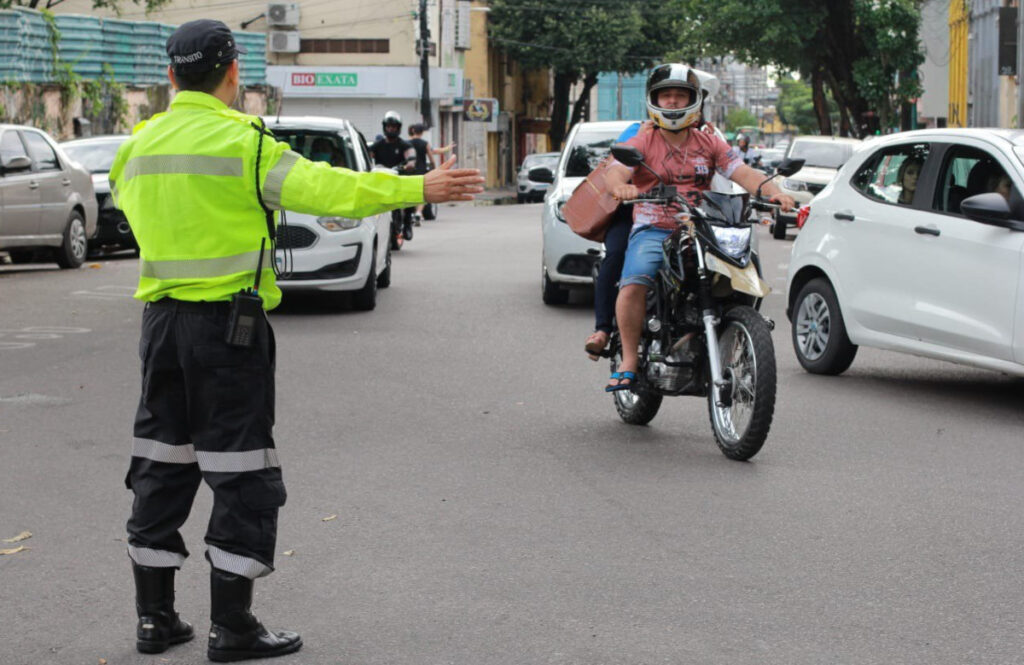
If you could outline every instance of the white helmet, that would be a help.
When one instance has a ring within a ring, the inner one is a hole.
[[[382,122],[382,126],[385,136],[394,137],[400,136],[402,124],[401,116],[395,110],[390,110],[385,113]],[[390,125],[393,129],[388,129]]]
[[[699,121],[704,97],[702,83],[696,71],[685,65],[677,63],[661,65],[652,70],[647,80],[646,89],[646,98],[648,114],[657,126],[668,131],[677,132],[687,128]],[[657,91],[668,88],[683,88],[691,91],[691,102],[687,107],[679,109],[665,109],[657,105]]]
[[[720,86],[720,81],[715,75],[705,71],[697,69],[691,69],[697,76],[704,94],[704,100],[705,102],[716,95]]]

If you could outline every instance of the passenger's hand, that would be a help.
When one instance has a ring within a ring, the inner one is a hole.
[[[474,199],[474,194],[482,192],[484,180],[478,169],[451,169],[457,158],[453,156],[431,171],[424,176],[424,198],[427,203],[440,203],[450,201],[465,201]]]
[[[791,196],[780,193],[772,196],[769,200],[776,203],[780,204],[781,210],[784,212],[792,212],[795,208],[795,201]]]
[[[620,201],[634,199],[639,195],[639,191],[636,186],[629,184],[625,184],[617,187],[611,192],[613,196]]]

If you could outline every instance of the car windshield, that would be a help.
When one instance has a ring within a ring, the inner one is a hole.
[[[805,167],[815,167],[837,169],[841,167],[854,151],[852,145],[848,143],[808,141],[798,141],[793,146],[790,157],[794,159],[805,159]]]
[[[610,148],[622,132],[623,127],[615,129],[581,129],[576,135],[567,157],[565,168],[565,177],[585,177],[608,155]]]
[[[556,153],[551,154],[536,154],[527,156],[523,163],[523,168],[527,170],[538,167],[547,167],[553,171],[556,168],[560,155]]]
[[[60,145],[70,158],[80,163],[92,173],[109,173],[118,149],[128,137],[106,141],[73,142]]]
[[[320,131],[278,127],[272,127],[272,132],[277,139],[287,142],[295,152],[312,161],[320,161],[325,162],[335,167],[342,167],[354,170],[358,170],[355,154],[355,150],[351,140],[346,133],[322,130]]]

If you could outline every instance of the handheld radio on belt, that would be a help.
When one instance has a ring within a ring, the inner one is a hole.
[[[250,347],[253,341],[253,334],[256,322],[263,314],[263,302],[259,294],[259,290],[266,239],[262,238],[255,278],[253,287],[240,291],[232,296],[229,312],[226,336],[226,341],[229,345],[241,347]]]

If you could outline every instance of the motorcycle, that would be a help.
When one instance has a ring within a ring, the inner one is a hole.
[[[405,241],[411,241],[413,238],[413,225],[411,216],[415,208],[400,209],[392,210],[391,215],[391,233],[390,242],[392,251],[400,251]]]
[[[775,324],[758,311],[770,288],[764,281],[759,261],[751,246],[750,208],[766,211],[779,207],[761,198],[761,188],[771,177],[761,182],[753,199],[704,192],[705,207],[693,206],[671,186],[658,179],[660,185],[628,203],[655,203],[676,209],[680,226],[663,243],[663,264],[648,295],[646,319],[639,347],[639,362],[635,387],[612,393],[617,411],[624,423],[645,425],[655,417],[665,396],[695,396],[707,398],[711,426],[721,453],[733,460],[748,460],[758,453],[766,440],[774,414],[776,390],[776,362],[771,333]],[[617,145],[610,150],[619,163],[652,171],[634,147]],[[622,361],[622,340],[616,325],[604,355],[610,358],[613,373]],[[788,176],[800,170],[804,160],[784,160],[777,171]]]

